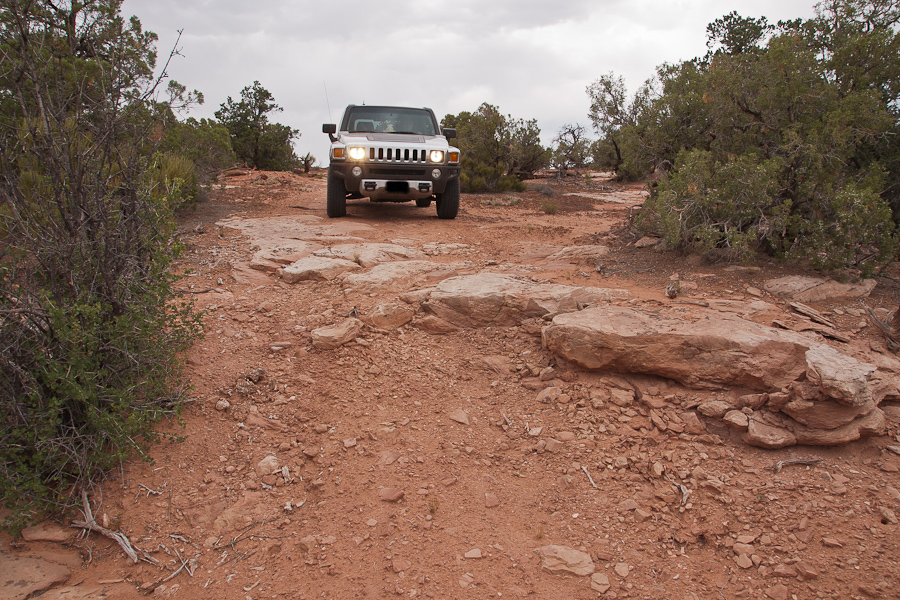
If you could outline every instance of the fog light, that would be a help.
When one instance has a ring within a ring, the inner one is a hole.
[[[436,180],[440,178],[441,176],[441,171],[438,169],[434,169],[432,172],[432,178]]]
[[[360,177],[362,173],[362,169],[358,166],[352,168],[351,172],[354,177]]]

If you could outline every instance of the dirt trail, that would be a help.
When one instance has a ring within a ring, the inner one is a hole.
[[[409,323],[395,329],[364,328],[357,340],[330,351],[313,347],[310,332],[388,302],[402,304],[397,289],[362,293],[335,280],[287,283],[249,266],[260,245],[236,219],[285,218],[280,245],[286,256],[307,242],[325,248],[344,243],[387,243],[411,247],[462,275],[488,270],[570,285],[628,289],[637,305],[669,304],[663,290],[674,279],[681,281],[682,298],[785,301],[760,292],[766,279],[795,272],[775,262],[736,267],[636,246],[626,219],[642,195],[604,183],[563,186],[555,198],[536,193],[464,196],[457,220],[438,221],[432,208],[350,202],[346,219],[328,221],[324,215],[324,180],[281,174],[230,179],[181,224],[188,251],[179,267],[191,273],[181,283],[205,312],[206,336],[190,353],[188,369],[194,389],[180,424],[161,427],[174,438],[151,449],[152,463],[132,462],[95,493],[96,513],[159,563],[132,565],[111,541],[95,537],[66,543],[81,553],[87,569],[76,569],[68,584],[91,594],[82,597],[138,597],[138,589],[160,598],[539,598],[543,599],[898,598],[900,459],[895,453],[900,414],[889,406],[889,434],[836,448],[796,447],[774,452],[746,446],[722,426],[698,418],[691,409],[717,392],[696,392],[659,377],[589,373],[564,363],[542,348],[538,323],[431,333]],[[899,290],[887,280],[866,299],[815,304],[858,343],[879,345],[879,333],[858,316],[864,306],[895,308]],[[595,570],[572,574],[544,569],[537,548],[562,545],[570,558],[588,554]],[[603,244],[613,248],[606,256],[573,262],[546,260],[563,246]],[[23,557],[58,550],[58,544],[1,540],[0,551]],[[538,391],[551,379],[564,395],[542,403]],[[290,227],[323,227],[292,240]],[[790,463],[795,458],[822,460],[815,464]],[[185,561],[185,570],[163,583]]]

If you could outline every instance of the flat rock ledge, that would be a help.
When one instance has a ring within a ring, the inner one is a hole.
[[[452,277],[444,280],[419,297],[426,312],[459,327],[509,326],[516,325],[525,319],[579,310],[592,304],[631,299],[631,294],[627,290],[569,286],[556,284],[538,283],[525,277],[498,273],[481,273],[481,274]]]
[[[615,306],[601,306],[556,316],[542,331],[543,344],[558,356],[591,370],[649,374],[665,377],[694,388],[707,389],[737,388],[760,392],[754,406],[739,405],[699,411],[709,416],[724,417],[726,423],[741,430],[747,444],[776,449],[797,444],[834,445],[885,432],[885,417],[876,404],[881,400],[874,392],[873,375],[877,369],[810,337],[754,323],[730,314],[684,308],[654,310]],[[735,410],[749,416],[736,419]]]

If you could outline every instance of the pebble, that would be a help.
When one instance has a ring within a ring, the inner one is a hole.
[[[500,503],[498,498],[495,494],[491,493],[485,493],[485,506],[488,508],[493,508],[499,506]]]
[[[469,417],[468,413],[461,409],[457,409],[449,413],[448,417],[452,420],[461,424],[466,425],[470,425]]]
[[[765,592],[766,596],[772,600],[788,600],[788,589],[785,585],[781,584],[776,585],[766,589]]]
[[[594,573],[591,577],[591,588],[599,593],[604,594],[609,590],[611,586],[607,575],[600,573]]]
[[[215,407],[217,411],[222,411],[222,412],[226,411],[230,408],[231,404],[225,399],[219,399],[216,403]]]
[[[614,570],[617,575],[622,578],[626,578],[630,571],[629,566],[625,563],[620,562],[615,565]]]
[[[750,557],[746,554],[741,554],[736,557],[735,561],[738,566],[744,569],[748,569],[754,566],[752,561]]]
[[[396,488],[382,488],[379,492],[379,496],[380,500],[388,502],[397,502],[403,498],[404,494],[403,490]]]
[[[479,559],[483,558],[482,551],[477,548],[465,552],[464,557],[467,559]]]

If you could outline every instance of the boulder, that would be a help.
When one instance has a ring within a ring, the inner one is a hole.
[[[416,312],[411,306],[394,303],[384,303],[378,305],[361,318],[363,322],[370,326],[389,330],[394,329],[412,320]]]
[[[317,256],[308,256],[285,267],[281,270],[282,279],[288,283],[296,283],[300,281],[309,280],[327,281],[333,279],[339,275],[348,271],[360,269],[360,265],[349,260],[329,258]]]
[[[362,327],[362,322],[354,318],[349,318],[344,321],[334,326],[324,327],[316,329],[311,332],[312,343],[314,347],[321,349],[335,349],[355,339],[358,335]]]
[[[595,570],[594,564],[589,554],[567,547],[556,545],[549,545],[534,549],[542,561],[541,568],[552,573],[562,573],[583,576],[591,575]]]
[[[423,308],[428,312],[460,327],[512,326],[529,317],[540,317],[546,314],[578,310],[585,305],[630,298],[630,292],[623,290],[536,283],[525,277],[493,273],[483,273],[475,275],[454,277],[445,280],[436,285],[423,304]]]

